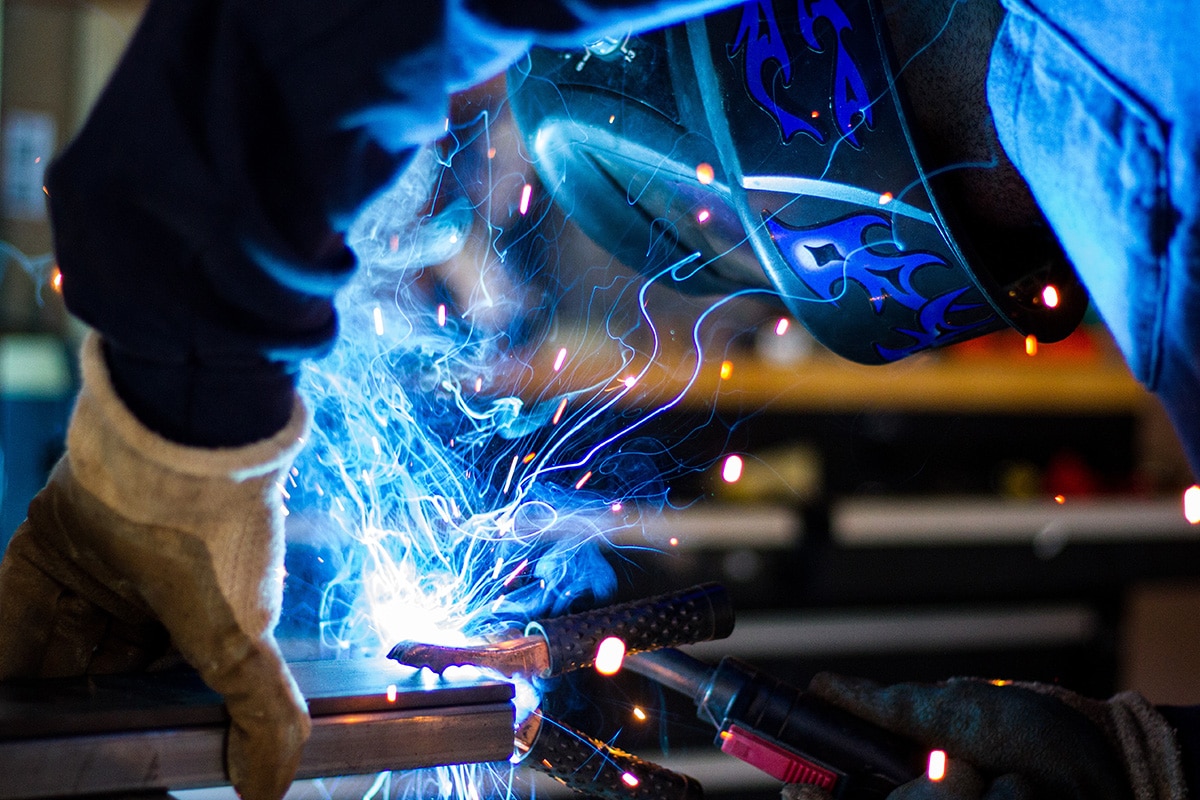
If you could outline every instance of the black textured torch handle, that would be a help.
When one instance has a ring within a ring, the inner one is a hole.
[[[573,790],[592,797],[607,800],[703,800],[703,787],[694,779],[639,758],[544,717],[534,745],[521,763],[551,776]]]
[[[623,640],[626,655],[691,643],[724,638],[730,635],[735,624],[732,603],[724,586],[713,583],[650,598],[530,623],[526,633],[542,633],[547,640],[550,659],[550,676],[593,665],[599,643],[611,636]]]

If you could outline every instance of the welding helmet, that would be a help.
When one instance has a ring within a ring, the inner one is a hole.
[[[938,172],[922,167],[922,144],[905,120],[912,116],[897,81],[895,60],[874,0],[758,0],[719,13],[644,35],[608,38],[572,52],[537,48],[508,72],[512,112],[541,179],[563,210],[587,235],[626,264],[693,294],[758,290],[777,299],[823,344],[845,358],[864,363],[886,363],[931,347],[954,343],[1008,326],[1049,343],[1073,331],[1087,307],[1087,296],[1049,228],[1023,232],[1019,242],[980,241],[947,202],[939,203]]]

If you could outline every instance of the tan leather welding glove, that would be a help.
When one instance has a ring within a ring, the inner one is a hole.
[[[305,702],[283,661],[272,633],[281,605],[284,545],[281,482],[301,446],[309,415],[298,398],[289,424],[272,438],[239,448],[205,449],[174,444],[147,429],[124,407],[110,384],[98,337],[90,336],[82,348],[82,386],[68,430],[67,449],[12,540],[0,568],[0,678],[63,676],[144,669],[175,648],[225,700],[232,720],[227,750],[229,778],[245,800],[279,800],[290,784],[310,728]]]

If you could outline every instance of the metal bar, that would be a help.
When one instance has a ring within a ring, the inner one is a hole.
[[[228,722],[219,698],[188,674],[96,677],[93,679],[0,685],[0,800],[15,800],[134,791],[183,789],[227,785],[223,753]],[[429,681],[381,660],[316,662],[292,667],[313,715],[313,733],[304,750],[298,778],[326,777],[509,759],[513,743],[512,685],[493,681]]]

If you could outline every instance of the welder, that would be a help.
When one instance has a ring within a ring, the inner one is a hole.
[[[600,34],[670,23],[715,9],[721,2],[369,2],[152,0],[127,52],[82,130],[47,172],[48,195],[67,308],[94,329],[81,351],[82,385],[67,435],[67,451],[11,542],[0,570],[0,678],[143,669],[181,655],[225,698],[232,718],[228,768],[238,791],[251,800],[275,800],[287,788],[308,729],[306,711],[273,640],[282,582],[282,520],[278,484],[303,441],[308,415],[294,388],[299,363],[326,350],[337,333],[331,298],[356,267],[343,235],[363,204],[395,179],[415,150],[442,132],[449,94],[504,69],[536,42],[569,47]],[[960,196],[973,224],[1020,226],[1033,214],[1047,216],[1139,378],[1162,396],[1197,470],[1200,464],[1198,380],[1200,232],[1196,204],[1200,95],[1195,16],[1182,0],[1135,3],[1010,0],[1006,18],[991,0],[969,0],[950,15],[950,2],[900,3],[886,15],[897,49],[913,59],[911,94],[919,98],[915,119],[951,160],[1005,152],[1011,158],[945,189]],[[948,796],[1016,796],[1021,786],[1080,797],[1180,797],[1191,752],[1184,712],[1160,713],[1142,702],[1089,703],[1047,691],[963,684],[874,692],[857,683],[830,681],[830,697],[915,735],[936,735],[956,764],[974,763],[983,773],[933,786]],[[799,6],[829,14],[852,0],[817,0]],[[927,42],[947,42],[930,62],[918,58]],[[939,40],[943,21],[970,23]],[[1005,775],[988,786],[980,775]]]

